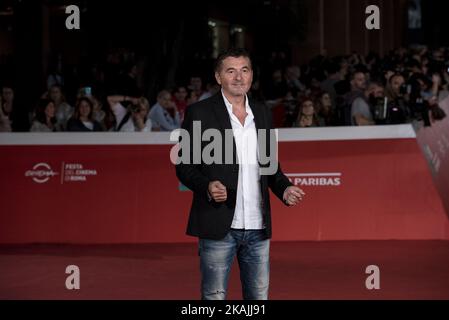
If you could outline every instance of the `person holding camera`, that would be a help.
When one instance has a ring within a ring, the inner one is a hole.
[[[152,129],[152,121],[148,118],[149,108],[149,103],[147,99],[143,97],[138,98],[118,95],[107,96],[108,103],[116,119],[116,125],[113,131],[126,132],[150,132]],[[123,106],[128,104],[128,107]]]
[[[375,120],[374,120],[377,108],[382,98],[383,101],[384,94],[384,90],[383,86],[379,83],[375,82],[371,82],[363,92],[363,95],[359,96],[352,102],[351,107],[351,119],[352,125],[360,126],[367,125],[376,125]]]
[[[430,126],[434,121],[441,120],[446,116],[445,112],[439,105],[439,98],[442,81],[441,76],[437,73],[433,73],[431,79],[423,74],[416,75],[412,79],[412,87],[410,108],[411,112],[411,116],[413,121],[423,122],[424,126]]]
[[[387,84],[385,94],[389,101],[393,101],[397,99],[400,99],[405,97],[407,93],[407,86],[405,82],[405,79],[403,75],[399,73],[393,73],[387,80]]]
[[[403,123],[410,122],[410,110],[409,106],[411,86],[406,84],[405,77],[400,73],[395,73],[390,76],[387,80],[386,92],[387,104],[387,109],[385,113],[385,116],[380,119],[387,124],[399,124]]]

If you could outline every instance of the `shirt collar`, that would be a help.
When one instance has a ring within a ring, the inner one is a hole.
[[[232,105],[229,101],[224,94],[222,88],[221,91],[225,105],[229,114],[233,114],[232,111]],[[251,109],[249,105],[249,100],[247,95],[245,95],[245,110],[250,117],[253,117],[253,114]]]

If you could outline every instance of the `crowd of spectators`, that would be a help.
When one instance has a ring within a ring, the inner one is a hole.
[[[273,52],[271,58],[262,65],[254,65],[254,81],[249,95],[264,102],[273,114],[274,128],[298,127],[352,126],[398,124],[420,122],[427,126],[445,117],[445,113],[438,104],[449,96],[449,48],[428,49],[425,45],[411,48],[398,48],[381,57],[373,52],[365,56],[357,53],[333,57],[317,56],[303,66],[297,66],[290,63],[283,52]],[[0,132],[15,131],[49,132],[64,131],[135,131],[139,132],[170,131],[180,127],[186,107],[196,101],[206,99],[220,90],[218,84],[204,81],[205,76],[194,74],[185,82],[171,88],[162,88],[151,103],[149,97],[145,97],[141,78],[142,68],[135,60],[116,57],[117,63],[111,65],[109,56],[104,67],[92,66],[90,80],[75,88],[66,83],[66,75],[60,71],[52,71],[47,78],[47,90],[37,99],[35,106],[22,106],[20,97],[16,97],[14,85],[3,83],[0,94]],[[68,91],[70,98],[64,96]]]

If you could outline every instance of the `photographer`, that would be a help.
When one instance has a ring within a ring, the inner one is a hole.
[[[116,125],[113,131],[126,132],[150,132],[152,128],[152,123],[150,119],[148,119],[149,103],[147,99],[143,97],[138,98],[119,95],[112,96],[108,96],[107,99],[109,105],[116,119]],[[127,107],[123,106],[127,104]]]
[[[405,79],[403,75],[399,73],[394,73],[388,80],[386,88],[387,108],[385,111],[384,116],[380,115],[377,119],[378,122],[389,124],[398,124],[405,123],[410,121],[410,114],[409,105],[411,86],[405,83]]]
[[[430,126],[432,121],[442,120],[446,115],[444,111],[438,106],[438,99],[441,83],[441,77],[437,74],[432,74],[432,80],[421,74],[413,78],[411,97],[410,100],[410,106],[412,119],[418,121],[423,121],[425,126]]]
[[[376,125],[375,116],[379,107],[381,103],[384,99],[384,90],[383,86],[379,83],[375,82],[371,82],[361,96],[357,97],[352,103],[351,108],[351,117],[352,125],[360,126],[367,125]]]

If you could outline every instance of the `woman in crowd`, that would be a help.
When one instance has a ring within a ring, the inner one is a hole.
[[[63,129],[66,129],[67,122],[72,116],[74,111],[72,107],[67,103],[61,87],[60,85],[54,84],[50,89],[48,93],[48,97],[54,102],[55,106],[55,114],[57,121],[57,125]]]
[[[9,117],[4,114],[3,107],[2,98],[0,94],[0,132],[11,132],[11,126],[10,122]]]
[[[334,107],[333,107],[331,98],[329,93],[325,91],[322,91],[317,97],[317,103],[315,113],[318,119],[318,122],[320,126],[332,126],[336,125],[336,121],[334,115]]]
[[[92,101],[88,97],[83,97],[78,99],[73,117],[68,121],[67,126],[67,131],[75,131],[82,132],[103,131],[102,127],[98,121],[94,120],[93,115],[94,106]]]
[[[319,126],[318,120],[315,113],[314,104],[311,98],[305,98],[301,104],[300,107],[298,116],[294,126],[297,127],[315,127]]]
[[[49,99],[40,99],[37,106],[35,114],[35,118],[30,129],[31,132],[51,132],[60,131],[60,127],[57,126],[57,122],[55,114],[56,110],[55,109],[55,105],[53,101]]]

